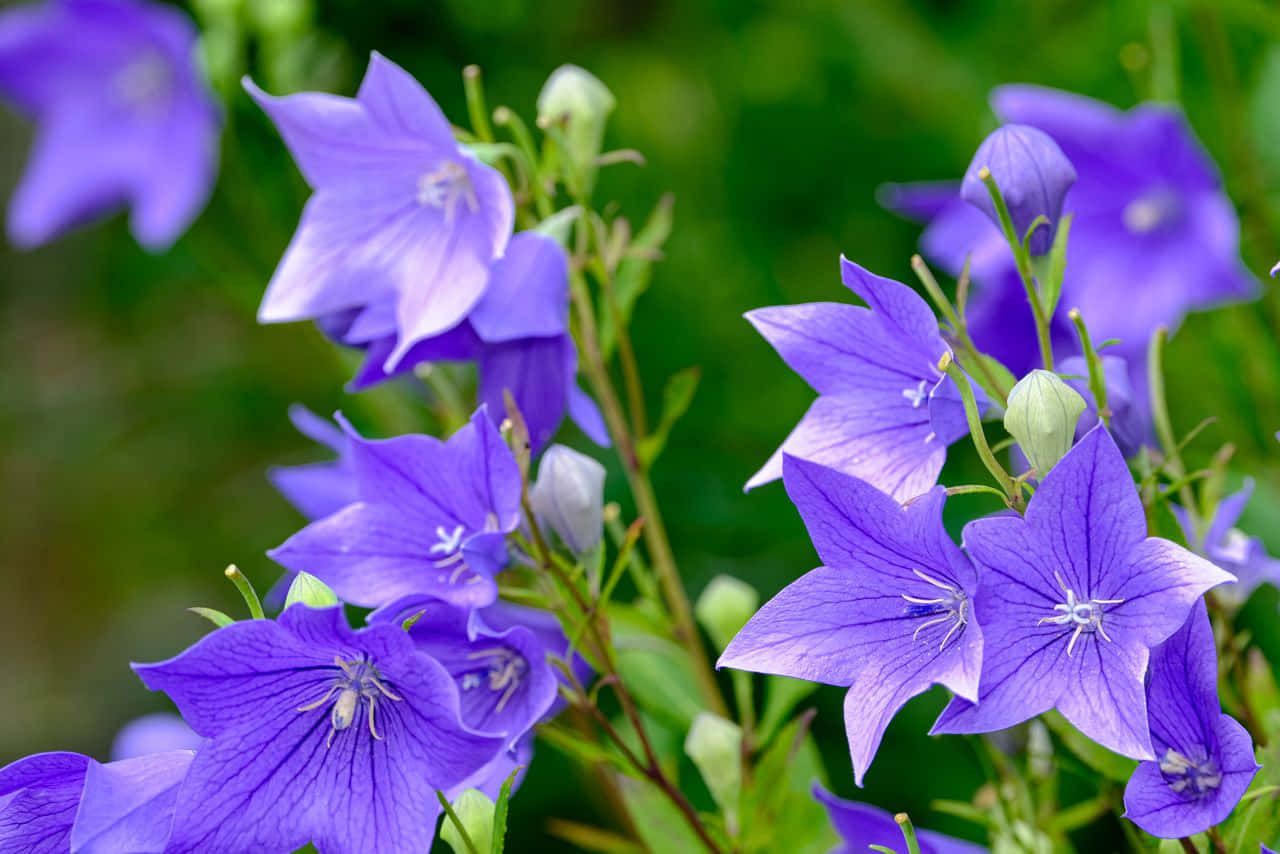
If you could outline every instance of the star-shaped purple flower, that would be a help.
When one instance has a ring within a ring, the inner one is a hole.
[[[789,585],[757,612],[728,646],[717,665],[849,687],[845,702],[845,721],[856,782],[860,786],[891,717],[911,698],[940,683],[965,698],[977,699],[984,637],[970,603],[979,583],[973,566],[947,535],[941,521],[946,490],[935,488],[904,507],[868,483],[820,465],[788,456],[784,465],[784,483],[824,564]]]
[[[1170,541],[1147,536],[1142,504],[1119,449],[1104,428],[1098,426],[1073,447],[1041,482],[1024,516],[998,515],[970,522],[963,533],[966,550],[982,571],[982,584],[973,605],[986,639],[979,699],[953,698],[933,729],[941,733],[974,733],[1004,729],[1055,707],[1083,733],[1110,750],[1137,759],[1154,759],[1143,687],[1150,649],[1179,629],[1197,598],[1213,586],[1233,580],[1231,575]]]
[[[1216,169],[1180,113],[1164,105],[1144,104],[1124,112],[1107,104],[1075,94],[1026,85],[997,87],[991,99],[998,118],[1038,128],[1053,138],[1074,166],[1079,178],[1065,200],[1065,211],[1074,214],[1055,341],[1068,353],[1076,350],[1064,309],[1079,307],[1095,339],[1120,338],[1116,352],[1128,359],[1138,400],[1146,400],[1143,370],[1146,343],[1157,325],[1176,330],[1186,312],[1257,297],[1260,286],[1239,260],[1238,219]],[[930,223],[921,240],[924,253],[955,275],[971,255],[974,287],[968,313],[970,330],[979,348],[997,357],[1019,376],[1036,364],[1036,350],[1031,314],[1002,233],[981,213],[960,199],[956,184],[891,187],[885,198],[890,208]]]
[[[1250,735],[1236,720],[1222,713],[1218,699],[1216,646],[1204,601],[1195,604],[1189,618],[1175,634],[1152,651],[1147,691],[1151,738],[1157,759],[1140,763],[1125,789],[1125,816],[1151,835],[1163,838],[1180,838],[1200,833],[1226,819],[1248,788],[1258,769]]]
[[[16,6],[0,14],[0,96],[38,125],[28,167],[8,207],[8,238],[24,249],[46,243],[72,227],[124,205],[131,209],[131,230],[140,244],[155,252],[171,245],[203,208],[215,178],[221,117],[196,64],[196,31],[188,17],[170,5],[130,0],[51,0],[45,4]]]
[[[488,286],[492,261],[502,256],[511,235],[514,213],[512,195],[500,172],[480,162],[455,141],[450,124],[422,86],[398,66],[375,51],[355,99],[317,93],[270,97],[246,78],[245,87],[275,123],[313,191],[293,239],[273,277],[258,313],[261,322],[283,322],[318,318],[373,305],[381,322],[384,305],[390,306],[398,339],[385,364],[393,368],[415,343],[454,327],[477,304]]]
[[[505,412],[504,391],[509,390],[527,423],[535,449],[546,445],[567,413],[592,440],[607,446],[609,437],[596,405],[577,385],[577,353],[568,329],[569,280],[567,255],[554,239],[535,231],[524,231],[513,236],[504,256],[493,264],[490,281],[485,294],[459,325],[415,344],[388,370],[388,357],[397,350],[399,337],[391,303],[372,305],[344,326],[337,317],[330,320],[328,331],[342,343],[366,349],[365,362],[350,387],[358,391],[424,363],[439,361],[474,361],[479,378],[478,399],[496,413]]]
[[[1174,514],[1191,549],[1237,577],[1237,583],[1217,590],[1216,595],[1227,604],[1238,607],[1263,583],[1280,584],[1280,561],[1268,554],[1264,545],[1258,538],[1249,536],[1235,527],[1253,492],[1254,480],[1248,477],[1240,490],[1224,498],[1219,502],[1202,539],[1198,534],[1194,523],[1184,507],[1171,503],[1170,508]]]
[[[133,667],[149,688],[168,693],[192,727],[207,740],[197,753],[178,796],[170,852],[293,850],[313,841],[320,850],[386,852],[418,850],[433,838],[440,809],[434,791],[452,787],[487,764],[507,744],[505,739],[474,732],[460,723],[457,687],[442,666],[421,651],[399,626],[384,623],[353,632],[339,608],[313,609],[297,603],[275,620],[244,621],[216,630],[170,661]]]
[[[521,482],[517,463],[483,408],[446,442],[426,435],[409,435],[383,440],[365,440],[339,416],[351,442],[350,452],[359,499],[300,531],[268,555],[292,571],[306,571],[326,582],[345,602],[378,608],[406,596],[424,594],[468,607],[481,607],[495,601],[497,590],[493,575],[507,563],[505,537],[519,522]]]
[[[496,631],[484,622],[482,610],[468,610],[434,598],[408,597],[375,612],[370,621],[401,623],[408,617],[414,617],[409,633],[419,649],[443,665],[458,685],[462,721],[473,729],[506,735],[511,748],[537,723],[544,718],[557,698],[557,675],[546,659],[549,652],[561,653],[564,649],[548,649],[531,629],[518,625]]]
[[[937,369],[938,360],[949,349],[940,334],[936,318],[922,298],[902,283],[875,275],[841,257],[842,282],[867,303],[867,308],[832,302],[762,308],[745,315],[790,366],[820,395],[778,451],[746,484],[748,490],[782,475],[784,453],[854,475],[903,501],[932,488],[945,460],[947,446],[969,432],[955,384]]]
[[[890,813],[872,806],[838,798],[820,785],[814,784],[813,797],[826,808],[830,821],[844,843],[831,854],[861,854],[870,850],[870,845],[880,845],[895,851],[903,849],[905,845],[902,832]],[[916,829],[917,840],[921,854],[985,854],[987,848],[927,830]]]

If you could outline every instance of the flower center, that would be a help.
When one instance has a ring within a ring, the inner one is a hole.
[[[331,746],[335,734],[350,727],[357,715],[362,701],[367,701],[367,719],[369,731],[374,739],[383,740],[375,725],[375,711],[379,697],[397,701],[403,699],[388,688],[377,669],[364,654],[354,660],[347,660],[335,655],[334,664],[339,670],[326,694],[314,702],[298,708],[297,712],[307,712],[321,707],[333,700],[331,711],[331,730],[326,742],[326,748]]]
[[[159,103],[167,96],[173,86],[173,74],[170,64],[159,53],[149,52],[129,62],[116,72],[112,80],[113,88],[123,102],[133,107],[143,108]]]
[[[939,646],[940,651],[944,649],[949,640],[967,623],[969,605],[967,595],[959,588],[930,576],[919,569],[911,570],[917,577],[941,591],[940,595],[934,598],[917,597],[905,594],[900,594],[906,602],[903,613],[908,617],[927,617],[931,618],[921,623],[912,634],[913,643],[923,630],[933,625],[950,624]]]
[[[1054,576],[1065,594],[1066,602],[1054,605],[1056,615],[1039,619],[1037,626],[1046,623],[1075,627],[1067,648],[1068,657],[1072,655],[1075,644],[1084,631],[1095,632],[1108,642],[1112,641],[1103,627],[1103,605],[1111,605],[1123,603],[1123,599],[1108,600],[1102,599],[1078,600],[1073,590],[1067,587],[1059,574],[1055,571]]]
[[[1151,233],[1175,220],[1181,212],[1181,202],[1177,193],[1167,188],[1157,188],[1129,202],[1123,209],[1122,216],[1125,227],[1132,233],[1141,235]]]
[[[922,379],[916,387],[908,388],[903,389],[901,393],[904,398],[909,401],[913,409],[918,409],[927,398],[929,393],[926,390],[926,380]]]
[[[1159,766],[1173,792],[1181,794],[1185,793],[1198,797],[1218,788],[1222,781],[1222,775],[1211,758],[1198,762],[1169,747],[1159,762]]]
[[[487,669],[467,672],[462,676],[461,683],[462,690],[473,690],[487,681],[488,689],[492,692],[502,692],[495,707],[495,712],[501,712],[514,694],[528,669],[528,665],[524,657],[507,647],[494,647],[475,651],[468,654],[467,659],[479,662],[487,662]]]
[[[465,204],[468,211],[473,212],[478,208],[478,200],[465,167],[460,163],[453,161],[446,161],[432,171],[423,174],[418,178],[417,191],[417,202],[421,205],[443,210],[445,223],[450,225],[456,216],[457,208],[460,201]]]

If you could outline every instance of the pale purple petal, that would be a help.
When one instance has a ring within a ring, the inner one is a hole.
[[[365,74],[355,100],[365,109],[386,136],[418,140],[427,145],[445,149],[453,148],[455,144],[451,126],[439,107],[418,81],[397,64],[389,60],[379,52],[373,51]]]
[[[1117,567],[1106,598],[1124,599],[1124,603],[1113,608],[1112,620],[1127,633],[1152,647],[1165,640],[1182,626],[1191,607],[1206,592],[1215,586],[1235,582],[1235,577],[1217,566],[1170,541],[1159,538],[1147,538],[1131,551],[1123,567]]]
[[[110,754],[112,761],[130,759],[148,754],[182,750],[194,750],[202,740],[180,716],[165,711],[142,716],[126,724],[117,734],[113,742]]]
[[[494,263],[488,288],[467,319],[481,339],[491,344],[523,338],[561,336],[567,333],[569,300],[568,281],[568,260],[564,250],[554,239],[535,231],[524,231],[512,237],[502,258]]]
[[[70,840],[72,854],[115,854],[128,851],[132,854],[163,854],[169,839],[179,786],[185,778],[194,755],[192,750],[175,750],[150,754],[107,764],[90,763],[84,778],[84,786]]]
[[[526,338],[486,346],[478,362],[479,380],[478,398],[494,413],[505,412],[504,392],[509,391],[526,422],[534,449],[539,450],[551,440],[563,418],[568,402],[570,386],[574,383],[574,377],[565,371],[566,364],[565,351],[573,347],[572,339],[566,335],[547,338]]]

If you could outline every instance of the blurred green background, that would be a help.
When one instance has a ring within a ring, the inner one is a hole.
[[[1152,77],[1172,82],[1243,212],[1245,260],[1260,275],[1277,259],[1280,186],[1280,12],[1264,2],[967,2],[675,0],[323,1],[289,48],[253,41],[247,68],[270,88],[304,87],[353,93],[369,51],[376,48],[417,75],[455,121],[465,122],[459,69],[472,61],[484,67],[491,107],[505,103],[530,118],[542,80],[561,62],[575,62],[595,72],[618,96],[608,144],[644,151],[647,167],[613,166],[596,193],[640,221],[666,190],[676,193],[676,228],[637,315],[634,336],[654,402],[664,377],[685,366],[702,365],[703,380],[693,407],[677,428],[654,476],[687,583],[695,594],[718,572],[741,576],[768,596],[817,562],[799,521],[778,485],[743,496],[740,486],[791,429],[813,396],[740,317],[745,310],[768,304],[847,298],[836,273],[839,253],[906,282],[918,229],[877,207],[875,188],[884,181],[957,177],[992,120],[985,95],[996,84],[1021,80],[1067,88],[1126,106],[1151,95]],[[0,246],[0,651],[11,668],[1,690],[0,765],[27,752],[66,748],[101,756],[124,721],[164,705],[133,677],[126,662],[167,658],[207,631],[208,625],[183,609],[198,603],[239,613],[239,602],[220,570],[235,561],[264,589],[278,573],[263,553],[297,529],[302,521],[263,478],[268,466],[320,458],[284,417],[294,400],[326,413],[341,408],[383,434],[422,429],[425,409],[400,387],[349,397],[341,391],[352,364],[308,325],[258,328],[253,312],[308,193],[275,133],[242,93],[231,89],[220,182],[205,214],[173,251],[156,258],[137,249],[118,216],[28,254]],[[1261,484],[1245,525],[1280,550],[1280,467],[1272,434],[1280,427],[1280,354],[1274,337],[1280,306],[1270,292],[1262,303],[1190,318],[1173,342],[1169,380],[1175,424],[1183,431],[1211,414],[1219,420],[1189,452],[1195,465],[1228,440],[1237,447],[1232,470]],[[924,825],[970,834],[974,829],[929,812],[932,798],[968,799],[981,778],[965,741],[924,736],[943,699],[937,692],[913,702],[892,726],[860,798],[913,813]],[[513,809],[518,850],[555,849],[542,835],[548,814],[593,820],[593,797],[550,748],[543,748]],[[837,690],[823,689],[815,727],[836,792],[853,795]],[[10,194],[26,157],[31,129],[8,113],[0,115],[0,196]],[[1273,591],[1257,595],[1245,614],[1270,652],[1280,650]],[[1110,851],[1119,831],[1105,820],[1080,844]],[[620,499],[624,487],[615,469],[609,494]]]

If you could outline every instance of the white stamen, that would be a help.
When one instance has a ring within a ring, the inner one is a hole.
[[[1077,600],[1075,592],[1067,586],[1056,570],[1053,576],[1065,594],[1066,601],[1053,606],[1054,610],[1059,613],[1053,616],[1041,618],[1036,625],[1048,623],[1061,626],[1074,625],[1075,627],[1068,643],[1067,651],[1068,657],[1072,656],[1075,645],[1084,631],[1097,632],[1106,642],[1112,642],[1102,625],[1103,615],[1103,605],[1115,605],[1123,603],[1124,599],[1099,599]]]

